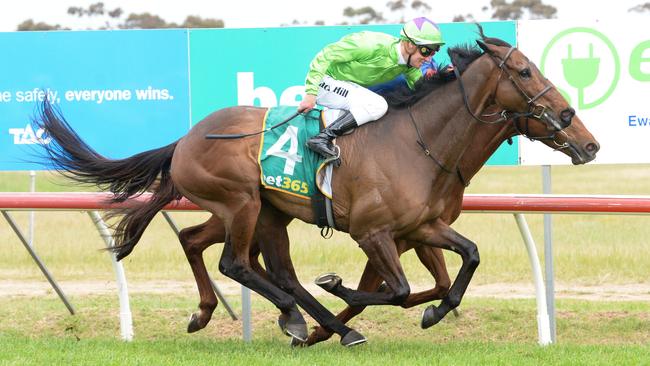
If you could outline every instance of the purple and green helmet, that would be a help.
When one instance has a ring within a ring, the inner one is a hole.
[[[405,23],[400,33],[401,39],[409,41],[417,45],[444,45],[445,43],[439,28],[434,22],[425,17],[419,17]]]

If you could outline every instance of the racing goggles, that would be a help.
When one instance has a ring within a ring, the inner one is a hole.
[[[427,46],[421,45],[417,45],[418,51],[422,57],[429,57],[435,53],[440,49],[440,45]]]

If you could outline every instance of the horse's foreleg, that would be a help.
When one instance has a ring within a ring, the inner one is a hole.
[[[435,280],[435,288],[421,292],[410,294],[401,306],[407,308],[435,300],[441,299],[447,294],[451,282],[447,271],[443,254],[441,249],[427,246],[422,246],[418,243],[401,240],[396,243],[399,255],[410,249],[415,248],[418,257],[422,263],[429,271],[433,276]],[[367,263],[359,283],[357,290],[364,291],[376,291],[380,286],[382,279],[372,266]],[[307,344],[310,345],[327,340],[332,336],[332,332],[320,326],[315,328],[308,338]],[[338,319],[345,323],[362,312],[366,306],[358,306],[354,307],[348,306],[336,316]]]
[[[438,323],[447,313],[455,308],[459,305],[472,277],[475,270],[479,266],[480,258],[476,244],[459,234],[441,220],[438,220],[431,224],[422,226],[409,235],[409,238],[426,245],[452,250],[460,255],[462,259],[462,264],[458,274],[447,295],[443,298],[441,303],[438,307],[431,305],[424,311],[421,327],[427,328]]]
[[[382,282],[381,278],[370,264],[368,262],[362,274],[357,290],[364,291],[376,291]],[[330,338],[334,333],[330,330],[322,326],[317,326],[307,339],[307,345],[312,345],[316,343],[324,341]],[[348,306],[335,317],[345,324],[351,319],[362,312],[365,308],[365,306]]]
[[[415,245],[415,250],[420,261],[429,271],[435,279],[435,288],[416,293],[411,293],[401,306],[405,308],[409,308],[417,305],[444,298],[447,294],[450,288],[451,282],[446,266],[443,253],[440,248],[431,247],[423,245]]]
[[[399,254],[392,236],[387,231],[369,233],[358,240],[359,245],[367,256],[373,268],[386,283],[391,291],[381,292],[373,292],[353,290],[341,285],[342,279],[336,275],[328,274],[317,278],[316,283],[329,292],[343,299],[349,306],[378,305],[401,305],[409,295],[410,288],[399,260]]]
[[[225,241],[225,230],[222,222],[214,214],[209,220],[202,224],[181,230],[179,234],[179,238],[185,254],[194,275],[200,295],[199,312],[192,314],[187,330],[190,333],[203,329],[208,323],[218,303],[202,255],[205,249],[215,243]]]

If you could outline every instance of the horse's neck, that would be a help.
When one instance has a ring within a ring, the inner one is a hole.
[[[513,136],[513,130],[509,121],[496,124],[482,124],[477,127],[472,139],[461,157],[458,165],[463,178],[468,183],[471,179],[485,164],[490,157],[506,139]]]
[[[464,99],[458,85],[459,81],[454,81],[425,97],[413,106],[413,116],[422,132],[425,142],[429,147],[433,155],[448,169],[455,169],[468,146],[471,144],[477,129],[477,121],[468,113],[464,103]],[[483,57],[471,64],[467,71],[461,76],[472,112],[476,115],[481,115],[487,100],[493,89],[493,85],[496,81],[492,75],[494,65],[491,60]]]

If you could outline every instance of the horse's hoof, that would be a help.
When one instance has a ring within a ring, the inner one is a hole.
[[[344,346],[349,347],[362,344],[368,341],[367,340],[363,335],[354,330],[350,330],[343,338],[342,336],[340,343]]]
[[[426,329],[438,323],[442,318],[437,310],[439,310],[433,305],[429,305],[424,311],[422,315],[421,326],[422,329]]]
[[[342,283],[342,279],[334,273],[326,273],[316,278],[315,283],[326,291],[330,292]]]
[[[280,314],[278,318],[278,325],[280,328],[283,333],[285,331],[287,322],[288,316],[284,314]]]
[[[198,317],[194,312],[190,317],[189,324],[188,322],[187,332],[189,333],[193,333],[205,328],[200,326]]]
[[[308,334],[308,330],[306,324],[302,323],[303,324],[294,324],[288,323],[284,329],[284,333],[288,336],[290,336],[295,339],[303,343],[307,341]]]
[[[307,325],[303,322],[299,322],[291,323],[291,320],[289,316],[285,314],[281,314],[278,318],[278,325],[283,333],[288,336],[295,338],[299,341],[306,342],[308,335]]]
[[[294,337],[292,337],[290,342],[290,346],[293,348],[299,347],[297,348],[299,348],[308,346],[307,342],[303,341],[300,340]]]

